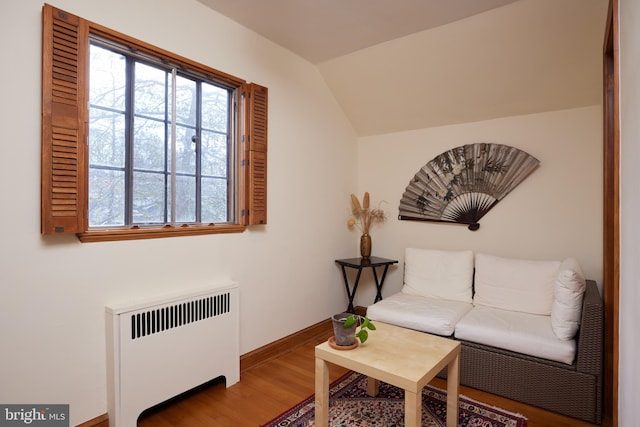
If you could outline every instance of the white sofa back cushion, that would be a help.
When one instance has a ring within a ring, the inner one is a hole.
[[[552,305],[555,280],[561,263],[560,261],[543,261],[503,258],[485,254],[476,254],[475,261],[475,286],[474,305],[481,305],[514,311],[542,315],[550,315]]]
[[[551,322],[552,328],[557,337],[564,340],[569,340],[574,337],[578,329],[580,322],[582,307],[582,303],[586,287],[586,282],[581,268],[578,262],[573,258],[567,258],[562,264],[556,278],[554,286],[554,299],[551,311]]]
[[[473,297],[472,292],[474,268],[474,259],[472,251],[451,251],[409,248],[405,249],[405,261],[404,284],[402,292],[426,297],[443,299],[467,303],[471,303]]]

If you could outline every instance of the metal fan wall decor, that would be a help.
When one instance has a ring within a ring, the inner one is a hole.
[[[470,230],[476,230],[480,227],[478,222],[485,214],[528,176],[540,163],[538,159],[519,149],[506,145],[487,143],[475,143],[454,148],[435,157],[419,170],[408,185],[401,199],[399,209],[399,219],[447,222],[468,224]]]

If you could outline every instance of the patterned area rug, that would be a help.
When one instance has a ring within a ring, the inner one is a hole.
[[[366,377],[360,373],[350,372],[330,385],[329,426],[394,427],[404,426],[404,391],[380,381],[380,391],[378,397],[369,397],[366,392]],[[459,412],[458,425],[462,427],[526,427],[527,421],[522,415],[511,413],[499,408],[488,406],[461,395],[459,399]],[[433,427],[442,427],[446,425],[446,391],[428,386],[423,389],[422,426]],[[313,395],[261,427],[305,427],[314,425],[314,397]]]

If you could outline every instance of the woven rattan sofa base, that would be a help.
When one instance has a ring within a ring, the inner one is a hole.
[[[603,304],[595,282],[587,280],[587,289],[584,299],[581,326],[578,333],[576,359],[572,365],[555,362],[476,343],[462,341],[460,373],[461,384],[466,386],[484,391],[592,423],[600,424],[602,420],[602,376],[603,344]],[[446,368],[438,376],[446,378]]]

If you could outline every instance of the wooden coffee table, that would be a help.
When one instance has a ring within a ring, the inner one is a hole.
[[[421,425],[422,407],[422,389],[446,366],[448,367],[447,384],[447,427],[457,427],[458,409],[459,367],[460,343],[453,340],[379,322],[375,322],[376,330],[370,332],[368,341],[351,350],[338,350],[331,347],[327,341],[315,347],[315,425],[321,427],[328,426],[329,398],[329,363],[335,364],[368,376],[368,393],[373,396],[378,394],[378,380],[405,389],[405,427],[417,427]]]

